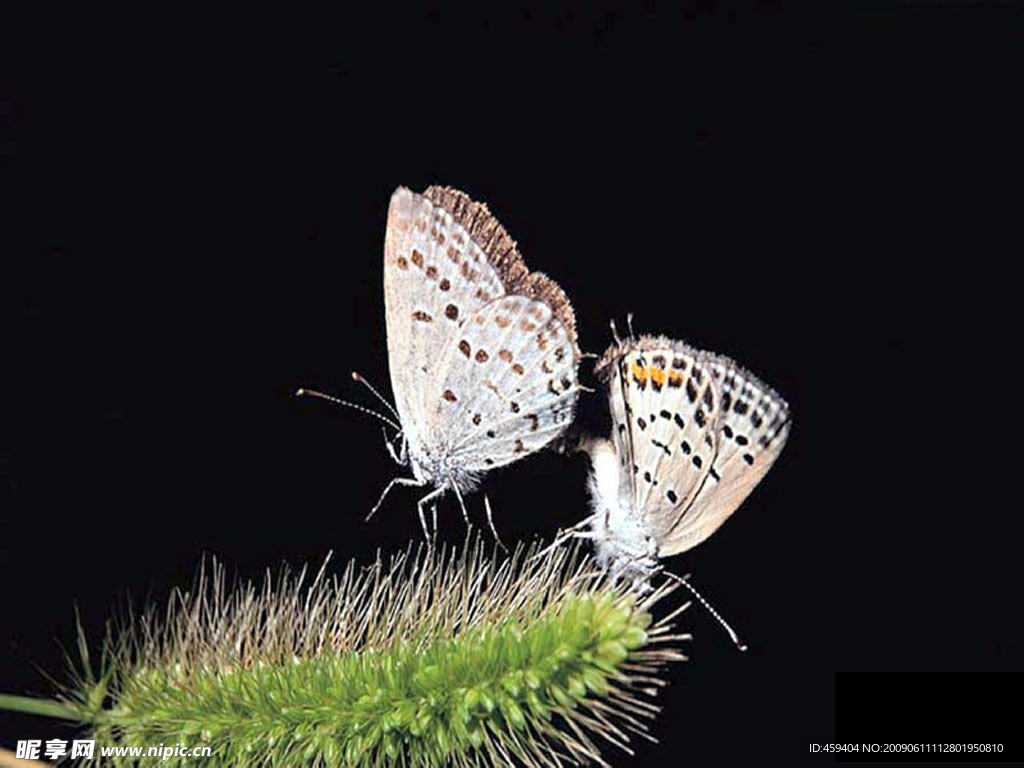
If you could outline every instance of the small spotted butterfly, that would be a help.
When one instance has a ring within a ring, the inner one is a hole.
[[[615,571],[643,582],[657,570],[658,559],[686,551],[708,538],[740,506],[779,456],[788,436],[790,417],[787,403],[771,389],[728,358],[663,337],[647,336],[624,341],[617,339],[594,367],[599,378],[607,386],[613,428],[611,438],[585,438],[580,446],[591,457],[592,469],[589,481],[594,513],[588,520],[599,562]]]
[[[512,238],[486,208],[458,190],[434,186],[419,195],[401,187],[391,197],[385,239],[384,285],[389,364],[402,441],[397,453],[389,442],[389,450],[399,463],[411,466],[413,477],[392,479],[380,500],[396,485],[433,486],[433,490],[419,501],[419,515],[426,531],[424,505],[452,489],[462,503],[462,493],[474,490],[483,473],[537,452],[564,432],[572,420],[579,389],[577,374],[578,351],[573,311],[563,290],[545,275],[527,270]]]

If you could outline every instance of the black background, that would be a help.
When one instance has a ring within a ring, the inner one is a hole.
[[[888,739],[1012,741],[985,712],[1020,712],[983,694],[968,705],[956,695],[958,677],[928,676],[929,687],[886,676],[852,688],[836,720],[835,672],[1006,672],[1023,669],[1012,531],[979,463],[993,450],[982,433],[995,409],[973,320],[1011,309],[998,294],[1000,272],[987,257],[1020,254],[992,226],[1012,214],[1011,169],[1020,11],[988,7],[905,6],[825,15],[787,4],[647,4],[632,10],[517,12],[418,10],[320,18],[48,18],[5,70],[0,155],[14,194],[4,228],[21,239],[4,285],[0,691],[47,694],[53,690],[36,667],[62,678],[59,644],[71,645],[75,603],[94,642],[127,594],[137,605],[187,584],[205,552],[256,578],[267,567],[395,551],[420,536],[412,491],[397,491],[370,524],[361,520],[394,471],[375,422],[292,394],[299,385],[373,404],[348,378],[354,368],[388,391],[381,271],[386,207],[393,188],[450,184],[486,201],[519,243],[529,266],[547,272],[565,288],[576,309],[581,347],[600,353],[610,340],[607,322],[633,311],[638,332],[662,332],[734,356],[789,399],[796,420],[787,450],[741,511],[707,543],[668,562],[688,573],[751,646],[740,655],[704,611],[691,609],[691,662],[674,670],[654,729],[660,744],[615,764],[805,757],[810,743],[874,738],[859,724],[901,691],[901,727]],[[584,460],[537,455],[489,476],[484,482],[505,540],[548,536],[586,513]],[[69,732],[44,720],[0,715],[0,745]],[[456,505],[441,504],[441,535],[453,542],[465,533]],[[931,717],[941,709],[952,725],[937,732]],[[11,42],[25,42],[26,29],[8,28]],[[1008,686],[1013,678],[993,673],[992,686]],[[482,497],[468,502],[482,524]]]

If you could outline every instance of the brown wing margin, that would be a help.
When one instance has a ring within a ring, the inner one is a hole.
[[[496,269],[504,287],[508,293],[525,296],[542,301],[551,307],[554,316],[562,322],[568,330],[575,354],[579,356],[574,313],[567,296],[557,283],[542,273],[529,271],[516,247],[516,242],[483,203],[476,202],[463,192],[449,187],[431,186],[422,194],[433,204],[447,211],[469,234],[472,239],[485,253],[490,264]]]

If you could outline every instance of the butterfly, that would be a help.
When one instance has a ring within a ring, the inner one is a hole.
[[[731,359],[663,336],[645,336],[615,341],[595,365],[595,373],[606,387],[613,430],[610,438],[584,437],[579,446],[589,454],[591,462],[589,485],[594,513],[586,520],[599,563],[619,574],[644,583],[658,568],[658,560],[690,549],[710,537],[742,503],[779,457],[787,439],[791,423],[789,407],[783,398]]]
[[[387,448],[397,463],[410,467],[412,476],[393,478],[370,513],[374,514],[394,486],[434,487],[417,505],[422,526],[427,530],[424,507],[451,489],[466,513],[462,495],[475,489],[484,473],[523,458],[557,439],[571,423],[580,387],[577,378],[578,350],[573,310],[562,288],[542,273],[529,271],[509,234],[483,204],[452,188],[431,186],[422,195],[400,187],[392,195],[388,211],[384,252],[384,290],[389,366],[396,407],[386,403],[399,423],[399,447],[386,439]]]

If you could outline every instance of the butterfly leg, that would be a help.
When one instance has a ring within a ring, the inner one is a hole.
[[[421,487],[427,484],[423,481],[412,478],[393,478],[385,488],[378,500],[364,520],[369,521],[382,504],[385,498],[394,486],[400,486]]]
[[[445,486],[443,485],[438,487],[419,500],[417,505],[420,521],[426,538],[430,540],[430,534],[426,523],[425,508],[427,504],[441,497],[445,490]]]
[[[467,528],[471,528],[472,526],[470,522],[467,510],[461,493],[457,485],[454,481],[450,481],[453,489],[458,500]],[[436,521],[435,523],[435,531],[436,529]]]
[[[397,464],[402,465],[407,464],[407,461],[403,461],[401,457],[388,437],[386,428],[382,427],[382,432],[386,449],[390,456]]]
[[[494,525],[491,506],[489,500],[489,498],[485,493],[484,498],[484,502],[488,523],[498,545],[507,552],[508,548],[504,545],[499,536]]]
[[[591,524],[595,518],[595,515],[590,515],[579,523],[569,528],[559,532],[552,544],[547,547],[532,557],[530,561],[544,557],[550,552],[567,542],[573,539],[591,539],[596,538],[595,534],[591,531],[581,530]]]

